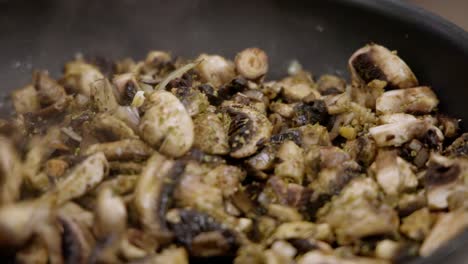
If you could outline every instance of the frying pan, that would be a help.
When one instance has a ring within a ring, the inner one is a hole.
[[[220,54],[232,58],[236,52],[246,47],[257,46],[267,51],[270,57],[271,69],[268,78],[278,78],[285,74],[288,61],[298,58],[305,68],[316,74],[331,73],[347,77],[346,62],[353,51],[369,42],[376,42],[398,51],[399,55],[409,64],[422,84],[432,85],[441,100],[441,110],[467,121],[468,73],[468,33],[439,17],[400,1],[388,0],[332,0],[328,1],[270,0],[192,0],[188,1],[76,0],[38,0],[34,1],[14,0],[0,0],[0,78],[1,96],[8,97],[10,90],[29,83],[32,68],[47,69],[55,76],[61,71],[61,65],[78,53],[104,56],[108,58],[122,58],[128,56],[143,58],[147,51],[154,49],[168,50],[185,57],[194,56],[202,52]],[[442,248],[429,258],[420,260],[415,263],[467,263],[468,231]],[[0,108],[1,115],[10,115],[11,109],[5,102]],[[210,263],[216,259],[207,259]]]

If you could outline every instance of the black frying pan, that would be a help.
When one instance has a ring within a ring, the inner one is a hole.
[[[267,51],[270,57],[272,71],[269,77],[279,77],[285,73],[287,62],[295,58],[299,59],[306,68],[317,74],[330,73],[347,76],[346,62],[352,52],[367,43],[372,41],[397,50],[400,55],[411,67],[422,84],[432,85],[442,102],[441,109],[450,114],[468,120],[468,33],[438,17],[400,1],[390,0],[335,0],[331,1],[267,0],[188,0],[184,1],[82,0],[0,0],[0,79],[1,95],[7,96],[10,90],[30,82],[31,68],[49,69],[54,75],[58,73],[62,64],[78,52],[115,58],[130,56],[141,58],[151,49],[169,50],[178,55],[193,56],[202,52],[217,53],[231,57],[238,51],[246,47],[257,46]],[[420,263],[467,263],[468,232],[451,242],[429,259],[421,260]],[[1,106],[2,114],[9,114],[8,106]]]

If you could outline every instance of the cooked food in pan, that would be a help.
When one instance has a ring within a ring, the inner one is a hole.
[[[15,115],[0,122],[0,248],[21,263],[186,263],[193,257],[231,256],[236,263],[388,263],[428,255],[468,227],[468,135],[459,130],[459,120],[439,112],[439,100],[431,87],[420,83],[410,68],[395,52],[376,44],[369,44],[355,52],[349,59],[350,83],[335,75],[314,76],[295,61],[288,70],[289,76],[275,81],[267,78],[269,65],[267,53],[258,48],[248,48],[238,53],[232,61],[217,55],[202,54],[193,60],[176,58],[165,52],[151,51],[143,61],[128,59],[116,61],[78,57],[65,65],[62,76],[55,80],[45,71],[35,71],[30,84],[12,93]]]

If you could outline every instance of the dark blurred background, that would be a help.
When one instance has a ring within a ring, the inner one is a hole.
[[[467,16],[468,8],[468,0],[410,0],[408,1],[433,12],[441,16],[462,27],[468,31],[468,14]]]

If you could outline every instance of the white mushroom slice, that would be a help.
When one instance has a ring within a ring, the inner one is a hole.
[[[388,264],[391,263],[385,260],[371,258],[361,257],[357,257],[353,256],[348,258],[340,257],[331,254],[320,252],[322,251],[314,250],[316,251],[311,251],[302,256],[298,259],[297,264],[309,264],[313,263],[330,264]]]
[[[77,89],[81,93],[89,97],[91,94],[91,87],[96,81],[104,79],[103,75],[95,66],[85,63],[82,61],[73,61],[65,65],[64,73],[65,79],[64,78],[65,83]]]
[[[371,170],[375,173],[377,181],[386,194],[396,197],[399,193],[413,189],[417,187],[418,181],[413,171],[415,168],[409,163],[398,156],[397,155],[396,151],[388,150],[380,150],[373,165],[371,166]]]
[[[63,252],[71,252],[68,254],[64,254],[64,263],[84,263],[88,262],[92,252],[94,246],[96,241],[89,229],[73,219],[72,217],[63,214],[59,214],[58,219],[62,230],[61,235],[63,244]]]
[[[400,146],[405,143],[414,138],[421,136],[428,130],[429,126],[424,120],[410,120],[402,122],[386,124],[378,126],[373,127],[369,129],[369,133],[376,142],[379,147],[392,146]]]
[[[111,161],[118,160],[143,160],[149,157],[154,151],[154,150],[141,140],[137,139],[125,139],[123,140],[106,143],[99,143],[89,146],[87,150],[85,151],[85,155],[89,155],[101,152],[105,155],[106,159]]]
[[[65,89],[47,74],[49,73],[42,71],[33,73],[33,83],[36,90],[39,101],[43,106],[47,106],[52,104],[58,101],[62,98],[66,96]]]
[[[20,194],[20,188],[23,181],[23,175],[21,169],[21,162],[17,152],[11,143],[9,139],[0,136],[0,205],[4,205],[15,202],[19,198]]]
[[[384,113],[408,113],[425,114],[429,113],[435,109],[439,102],[435,94],[430,87],[424,86],[412,88],[388,91],[378,98],[376,102],[376,108],[377,112]]]
[[[317,90],[323,95],[340,94],[344,92],[345,92],[346,86],[346,81],[338,77],[339,76],[329,75],[326,74],[321,76],[317,82]]]
[[[424,176],[427,201],[430,208],[439,209],[443,209],[448,207],[448,203],[447,198],[453,193],[466,188],[462,183],[466,180],[464,175],[468,168],[468,161],[464,159],[450,159],[435,153],[432,153],[427,164],[428,168]]]
[[[111,115],[107,113],[103,113],[95,117],[91,123],[91,129],[95,132],[96,136],[99,140],[106,141],[110,141],[126,139],[134,139],[138,138],[134,131],[126,123],[115,116]]]
[[[379,118],[381,123],[384,124],[401,123],[413,121],[417,120],[417,119],[414,115],[402,113],[397,113],[393,114],[385,114],[380,116]]]
[[[344,188],[339,196],[331,202],[330,207],[324,207],[318,211],[319,222],[324,222],[330,224],[334,230],[337,237],[338,242],[342,244],[348,244],[363,237],[374,235],[390,234],[398,230],[399,220],[397,213],[392,208],[385,204],[377,202],[378,188],[374,181],[370,178],[357,178],[352,181]]]
[[[248,79],[256,79],[263,76],[267,73],[268,69],[268,58],[265,52],[258,48],[248,48],[238,53],[235,58],[235,63],[237,72],[244,77]]]
[[[428,236],[424,241],[421,247],[419,252],[421,256],[428,256],[441,246],[447,242],[452,239],[457,235],[465,230],[468,226],[468,212],[464,210],[457,210],[457,211],[446,213],[440,215],[435,225]]]
[[[55,199],[57,204],[60,205],[70,200],[81,196],[88,192],[101,182],[108,172],[108,163],[103,153],[99,152],[90,156],[73,168],[69,175],[64,179],[56,184],[55,188],[48,192],[43,196],[50,198]]]
[[[197,59],[197,61],[201,61],[196,67],[196,69],[200,75],[203,81],[210,83],[216,88],[224,84],[229,81],[235,77],[235,68],[233,63],[220,56],[216,55],[201,54]]]
[[[417,86],[418,82],[414,74],[404,61],[393,52],[382,46],[375,44],[369,44],[355,52],[350,58],[348,63],[352,78],[353,84],[357,84],[359,85],[366,84],[376,79],[386,81],[388,82],[387,88],[408,88]]]
[[[231,119],[228,135],[229,135],[229,142],[231,149],[230,155],[235,158],[242,158],[247,157],[255,153],[258,149],[258,143],[259,143],[270,138],[272,129],[272,125],[265,115],[252,108],[244,105],[226,102],[222,104],[222,109],[230,115]]]
[[[427,207],[423,208],[418,210],[414,212],[410,215],[402,219],[402,223],[400,227],[400,231],[408,237],[417,241],[422,241],[430,232],[432,227],[433,221],[433,217]]]
[[[346,93],[343,93],[339,94],[334,94],[323,96],[322,99],[325,103],[327,107],[328,113],[332,115],[340,114],[345,112],[349,109],[350,99],[348,94]]]
[[[214,113],[205,113],[197,116],[194,120],[194,132],[195,134],[193,146],[209,154],[214,154],[221,155],[229,153],[229,147],[228,136],[227,132],[224,128],[222,121],[218,115]]]
[[[165,91],[157,91],[150,96],[151,105],[142,118],[140,124],[141,137],[148,143],[159,150],[163,154],[173,157],[178,157],[184,155],[192,146],[194,139],[194,128],[193,121],[183,105],[172,93]]]
[[[96,230],[99,237],[104,238],[107,236],[115,234],[119,235],[125,230],[127,219],[127,213],[125,205],[122,199],[118,196],[116,196],[110,188],[103,188],[99,193],[97,198],[95,212]]]
[[[40,109],[40,104],[37,96],[37,92],[34,87],[35,86],[29,85],[28,85],[23,88],[13,91],[11,95],[13,104],[15,109],[16,114],[23,114],[29,112],[34,112]]]
[[[287,140],[279,148],[276,157],[280,162],[276,164],[274,172],[276,176],[290,180],[293,182],[301,184],[303,179],[304,175],[305,166],[304,153],[303,149],[298,146],[292,141]]]
[[[269,110],[282,116],[283,117],[287,118],[291,118],[294,113],[294,104],[289,104],[278,102],[274,101],[276,102],[272,102],[269,106]]]
[[[90,95],[92,101],[95,108],[100,112],[104,112],[113,110],[117,108],[118,106],[117,100],[114,93],[114,90],[110,82],[105,78],[104,79],[98,80],[91,84]]]
[[[314,85],[313,81],[310,76],[310,75],[305,72],[301,72],[294,76],[288,77],[275,84],[281,87],[283,96],[291,102],[298,101],[302,100],[310,94],[314,92],[313,85]]]
[[[12,204],[5,205],[0,208],[0,235],[0,246],[19,246],[23,244],[34,234],[38,231],[41,226],[47,224],[51,218],[51,203],[45,200],[34,200],[30,201],[24,201]]]
[[[171,205],[174,189],[185,169],[184,163],[180,161],[174,161],[166,158],[159,153],[155,153],[148,161],[137,183],[135,190],[133,202],[141,224],[146,231],[155,236],[162,242],[170,239],[172,235],[166,225],[165,216],[168,209]]]

